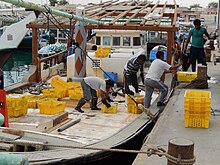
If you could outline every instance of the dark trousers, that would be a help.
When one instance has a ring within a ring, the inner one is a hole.
[[[205,59],[205,55],[204,48],[198,48],[191,46],[190,51],[190,56],[189,58],[193,73],[194,72],[196,71],[196,60],[198,60],[198,64],[200,64],[200,63],[205,66],[207,66]]]
[[[92,98],[97,98],[97,95],[96,90],[93,89],[88,85],[84,82],[84,79],[81,83],[83,91],[83,96],[86,101],[88,101]]]
[[[129,94],[133,95],[135,94],[131,91],[130,90],[128,86],[131,85],[135,88],[135,92],[138,93],[138,84],[137,77],[136,73],[132,74],[129,73],[129,74],[124,71],[124,82],[125,94]]]

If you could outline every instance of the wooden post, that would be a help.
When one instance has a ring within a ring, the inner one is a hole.
[[[194,157],[194,143],[190,140],[182,138],[174,138],[169,141],[168,148],[168,154],[176,158],[185,159],[193,159]],[[167,163],[167,165],[178,165],[175,163],[173,163],[168,160]]]
[[[172,48],[174,41],[174,32],[173,31],[169,31],[168,33],[167,46],[167,62],[170,64],[172,64]]]
[[[41,81],[41,65],[40,60],[38,56],[38,29],[36,28],[32,28],[32,62],[35,66],[36,65],[36,78],[35,82],[36,80],[37,82]]]

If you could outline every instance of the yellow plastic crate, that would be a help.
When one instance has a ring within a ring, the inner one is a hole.
[[[109,108],[107,108],[103,103],[102,106],[102,111],[105,113],[109,113],[113,114],[117,113],[118,104],[117,103],[113,103],[115,104],[113,105]]]
[[[51,88],[49,89],[43,89],[42,91],[43,95],[47,97],[58,98],[63,98],[67,96],[67,90],[65,89],[59,89]]]
[[[184,100],[184,119],[185,127],[202,128],[208,128],[209,124],[210,117],[211,101],[211,93],[210,91],[196,90],[187,90],[185,91]]]
[[[37,103],[36,107],[39,108],[39,104],[43,102],[52,101],[58,101],[58,98],[44,98],[36,100],[36,105]]]
[[[197,73],[193,72],[182,72],[178,71],[177,74],[177,81],[182,82],[190,82],[196,78],[197,78]]]
[[[68,86],[68,90],[76,89],[81,88],[79,89],[83,88],[81,86],[81,82],[67,82]]]
[[[28,108],[37,108],[37,101],[40,99],[42,99],[46,96],[42,95],[34,95],[30,96],[26,96],[27,100]]]
[[[96,93],[99,98],[101,95],[101,90],[96,90]]]
[[[35,108],[33,109],[37,108],[37,100],[28,100],[28,108]]]
[[[140,109],[139,108],[136,104],[132,99],[132,98],[139,104],[143,104],[144,102],[144,96],[142,95],[138,96],[127,96],[127,108],[129,113],[138,114],[142,113],[142,110]]]
[[[62,79],[58,77],[54,77],[51,81],[51,86],[52,86],[57,89],[64,90],[62,89],[68,90],[68,86],[69,87],[67,82]]]
[[[63,112],[64,112],[66,104],[66,102],[59,101],[55,101],[51,100],[52,101],[47,101],[41,102],[38,104],[40,111],[41,114],[45,114],[52,115],[57,114]]]
[[[7,107],[8,115],[10,117],[19,117],[24,115],[27,114],[27,107],[18,107],[20,108]]]
[[[141,108],[140,110],[139,107],[135,104],[128,104],[127,107],[129,113],[137,114],[141,114],[142,112]]]
[[[204,115],[190,115],[189,117],[185,117],[184,122],[185,127],[188,128],[188,127],[195,128],[209,128],[209,122],[210,118],[206,118]]]
[[[69,95],[69,99],[76,100],[80,100],[83,96],[83,91],[79,89],[77,90],[70,90],[68,91]]]

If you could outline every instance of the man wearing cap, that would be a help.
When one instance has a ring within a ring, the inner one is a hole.
[[[144,84],[144,80],[143,65],[146,60],[146,57],[144,53],[143,53],[139,55],[131,58],[129,59],[124,68],[124,80],[125,94],[135,95],[133,94],[138,93],[138,86],[137,73],[140,69],[140,76],[143,84]]]
[[[85,113],[84,112],[81,108],[85,103],[91,99],[91,110],[101,110],[101,108],[98,108],[97,105],[98,98],[96,92],[96,90],[100,90],[101,92],[101,98],[102,103],[106,105],[107,109],[108,108],[112,106],[107,102],[111,102],[112,101],[109,96],[107,92],[114,86],[114,82],[110,80],[104,80],[100,78],[91,76],[89,77],[85,77],[82,81],[81,83],[83,91],[83,98],[80,99],[75,109],[76,110],[81,113]]]

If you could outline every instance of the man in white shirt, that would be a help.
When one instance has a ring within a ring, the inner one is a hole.
[[[161,79],[162,76],[165,71],[165,73],[169,73],[173,70],[176,70],[178,67],[182,65],[182,61],[178,64],[174,66],[169,65],[168,63],[163,61],[164,57],[164,53],[163,51],[159,51],[156,53],[156,57],[157,59],[153,61],[151,65],[145,78],[145,95],[144,102],[145,108],[151,107],[150,106],[151,99],[154,89],[154,88],[159,89],[160,93],[160,96],[157,106],[165,106],[165,104],[164,102],[168,92],[168,86],[164,84],[164,83]]]
[[[106,105],[106,106],[108,109],[111,105],[106,101],[112,101],[108,95],[108,93],[107,93],[110,89],[110,88],[114,86],[114,82],[110,80],[106,80],[106,81],[100,78],[91,76],[92,77],[85,77],[82,81],[81,83],[83,91],[83,98],[80,99],[76,107],[74,109],[81,113],[85,112],[80,108],[85,104],[85,103],[91,99],[92,99],[91,104],[91,110],[101,110],[101,108],[98,108],[97,105],[98,98],[96,92],[96,90],[100,90],[101,92],[101,98],[102,103]]]

